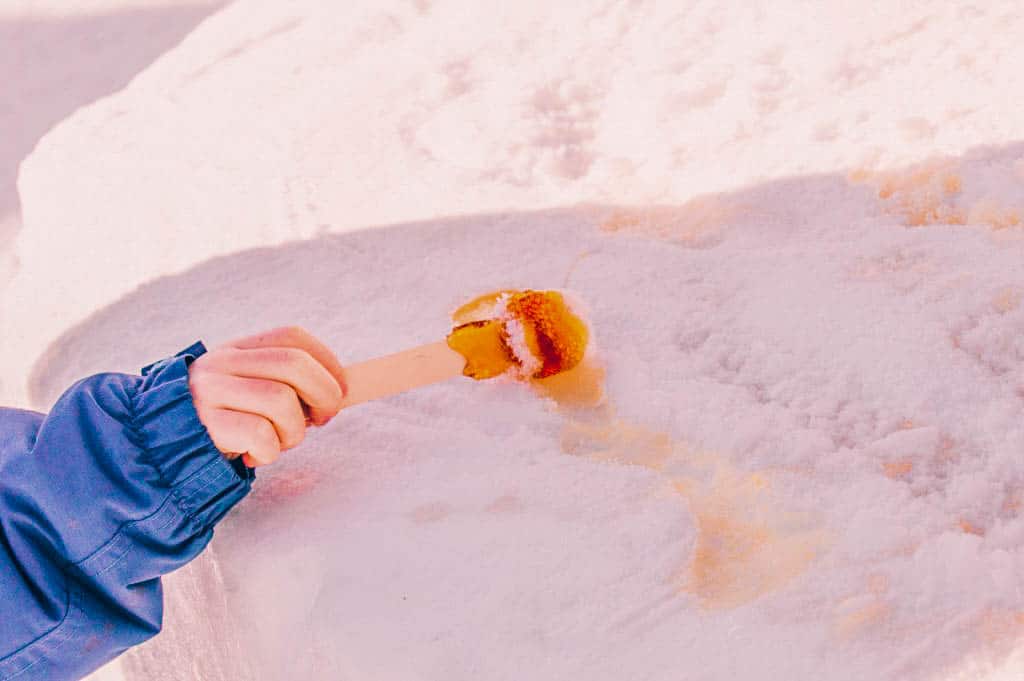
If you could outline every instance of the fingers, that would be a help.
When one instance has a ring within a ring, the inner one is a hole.
[[[279,328],[231,341],[226,345],[240,349],[246,349],[276,347],[289,347],[304,350],[323,366],[336,381],[343,394],[347,392],[344,375],[344,371],[340,362],[333,352],[324,344],[303,328],[296,326],[289,326]]]
[[[304,349],[278,346],[243,349],[226,347],[209,354],[207,360],[202,366],[207,370],[246,378],[271,380],[289,385],[309,408],[312,422],[322,426],[340,411],[343,397],[342,388],[326,368]]]
[[[256,466],[273,463],[282,451],[302,443],[308,422],[323,425],[340,411],[346,388],[343,369],[338,359],[327,346],[299,327],[284,327],[235,340],[199,357],[189,367],[189,385],[198,415],[218,449],[228,455],[241,453],[247,466]]]
[[[233,458],[232,454],[242,454],[244,463],[251,468],[273,463],[280,455],[282,448],[276,429],[270,421],[259,415],[200,405],[196,405],[201,419],[206,426],[214,443],[220,451]]]
[[[289,385],[276,381],[235,376],[212,371],[195,371],[190,373],[190,384],[197,409],[226,409],[255,415],[272,424],[281,449],[291,449],[303,440],[306,426],[305,415],[296,393]]]

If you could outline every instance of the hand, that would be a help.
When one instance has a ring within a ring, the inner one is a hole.
[[[323,426],[339,412],[345,392],[344,375],[340,362],[327,346],[300,327],[283,327],[230,342],[209,351],[194,361],[189,368],[189,386],[200,421],[205,425],[215,445],[230,458],[241,454],[246,465],[253,468],[275,462],[282,451],[296,446],[303,440],[307,425]]]

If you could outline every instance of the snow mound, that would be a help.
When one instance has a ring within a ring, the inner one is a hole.
[[[178,275],[151,282],[68,333],[38,366],[31,388],[37,402],[50,401],[70,378],[103,365],[113,346],[119,360],[133,366],[202,335],[211,344],[265,324],[302,323],[354,360],[443,337],[449,312],[477,292],[513,287],[568,288],[586,302],[607,377],[604,406],[564,409],[515,383],[456,381],[353,410],[261,477],[253,497],[226,521],[206,558],[170,580],[167,630],[127,663],[138,678],[168,678],[167,661],[187,656],[208,679],[219,679],[245,668],[250,678],[514,678],[524,666],[537,678],[767,678],[810,679],[934,679],[964,667],[991,668],[1012,651],[1024,630],[1018,575],[1024,561],[1020,452],[1024,444],[1024,283],[1020,278],[1024,233],[985,224],[908,226],[887,211],[885,192],[842,176],[809,176],[767,184],[673,208],[594,207],[432,221],[317,238],[218,258]],[[1008,183],[1024,147],[976,150],[958,162],[966,192],[983,169],[1003,168]]]
[[[168,579],[168,621],[164,634],[132,654],[125,666],[134,678],[257,679],[657,679],[928,680],[1020,676],[1024,630],[1024,481],[1019,460],[1024,447],[1024,157],[1019,35],[1024,21],[1012,2],[938,9],[925,2],[876,9],[852,21],[843,3],[760,2],[724,12],[721,3],[522,3],[502,8],[459,2],[263,3],[240,0],[213,17],[120,92],[77,113],[44,138],[21,170],[24,223],[17,245],[21,267],[5,299],[5,374],[43,408],[72,381],[91,371],[135,369],[200,337],[211,344],[270,325],[302,323],[352,361],[436,340],[448,332],[448,314],[466,299],[497,288],[566,288],[587,303],[604,376],[605,403],[571,410],[514,383],[457,381],[354,409],[267,472],[200,561]]]

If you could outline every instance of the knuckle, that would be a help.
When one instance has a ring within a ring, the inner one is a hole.
[[[289,393],[293,393],[293,390],[285,384],[277,381],[263,379],[259,379],[253,386],[261,399],[269,403],[270,406],[279,406],[285,403],[285,399],[289,397]]]
[[[294,390],[291,386],[281,383],[274,383],[272,389],[268,394],[269,398],[273,401],[273,408],[279,412],[284,413],[289,413],[298,403],[298,399]]]
[[[309,356],[305,351],[299,349],[283,347],[281,348],[273,348],[268,358],[269,360],[282,366],[290,373],[292,373],[306,366]]]
[[[291,360],[287,348],[281,347],[268,347],[253,351],[253,357],[260,365],[288,365]]]
[[[310,402],[310,407],[320,416],[324,416],[331,418],[341,410],[343,403],[343,399],[340,390],[325,390],[323,394],[318,396],[315,402]]]
[[[298,353],[295,349],[287,347],[273,348],[273,360],[289,367],[297,363],[298,359],[297,355]]]
[[[277,434],[273,425],[270,421],[261,418],[255,424],[253,428],[253,433],[258,443],[269,449],[273,448],[277,448]]]

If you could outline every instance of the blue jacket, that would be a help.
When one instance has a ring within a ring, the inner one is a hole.
[[[222,457],[196,413],[188,386],[188,365],[206,350],[200,342],[176,355],[144,368],[141,376],[110,373],[93,376],[76,383],[61,397],[48,415],[13,409],[0,409],[0,679],[23,681],[77,679],[160,631],[162,615],[161,576],[180,567],[199,554],[211,539],[214,526],[250,489],[254,471]]]

